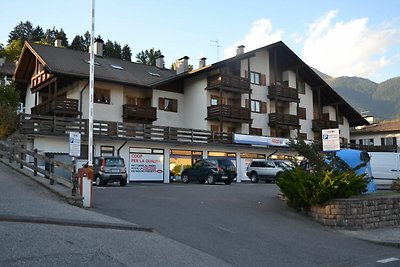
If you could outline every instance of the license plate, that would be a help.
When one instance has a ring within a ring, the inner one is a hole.
[[[112,173],[119,173],[119,170],[111,170]]]
[[[222,179],[228,179],[228,176],[222,176]]]

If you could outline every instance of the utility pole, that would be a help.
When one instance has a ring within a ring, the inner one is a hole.
[[[220,46],[219,41],[218,39],[214,40],[210,40],[210,42],[214,43],[210,45],[213,46],[217,48],[217,61],[219,61],[219,50]]]

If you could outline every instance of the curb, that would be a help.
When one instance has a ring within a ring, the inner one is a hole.
[[[102,223],[91,221],[85,221],[65,219],[48,218],[44,217],[20,216],[14,216],[0,215],[0,221],[13,222],[29,223],[40,224],[45,224],[67,226],[81,227],[90,228],[109,229],[120,230],[126,230],[148,232],[153,232],[152,228],[143,227],[131,224],[111,223]]]

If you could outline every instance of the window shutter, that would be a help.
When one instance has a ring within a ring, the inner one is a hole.
[[[159,108],[160,110],[164,110],[165,108],[165,103],[164,98],[159,98]]]
[[[250,108],[250,99],[245,99],[245,106],[246,108]]]
[[[260,74],[260,85],[266,85],[266,75],[264,74]]]
[[[267,103],[265,102],[261,102],[261,113],[267,113]]]
[[[248,72],[249,71],[245,70],[245,78],[249,78]]]
[[[172,110],[173,112],[177,112],[177,108],[178,100],[177,99],[173,99],[172,102]]]

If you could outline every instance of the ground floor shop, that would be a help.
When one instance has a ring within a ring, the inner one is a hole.
[[[279,158],[289,159],[294,156],[294,151],[287,147],[281,146],[261,146],[226,144],[200,145],[188,144],[173,144],[169,143],[111,140],[107,140],[95,139],[93,143],[93,156],[121,156],[125,161],[128,177],[128,182],[160,182],[169,183],[170,181],[179,180],[181,172],[186,168],[194,164],[197,160],[204,159],[213,159],[226,158],[231,160],[236,167],[238,176],[236,180],[239,182],[248,180],[246,173],[246,168],[253,159]],[[48,153],[62,153],[69,154],[69,149],[68,138],[58,137],[36,137],[31,145],[43,154]],[[84,140],[81,145],[81,152],[76,164],[78,168],[87,161],[88,147]]]

